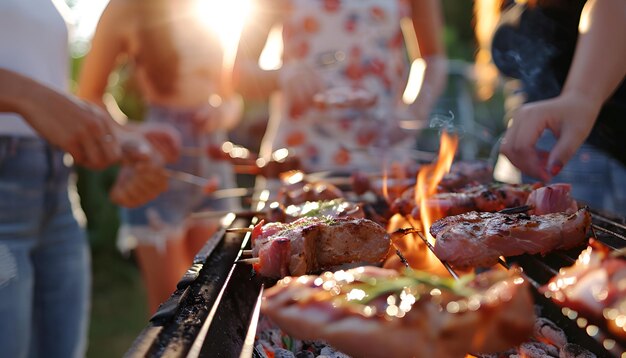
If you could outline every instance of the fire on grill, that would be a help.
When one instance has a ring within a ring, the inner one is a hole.
[[[576,208],[567,186],[511,186],[488,183],[484,175],[470,176],[457,167],[449,173],[456,146],[455,137],[444,134],[438,161],[419,167],[415,177],[395,181],[403,185],[389,189],[383,174],[380,186],[374,183],[377,178],[354,176],[342,184],[354,193],[373,192],[386,203],[409,202],[412,207],[355,202],[355,197],[321,181],[305,190],[306,183],[284,185],[281,204],[256,212],[227,215],[224,229],[208,241],[170,299],[162,306],[128,352],[128,356],[277,357],[314,357],[318,355],[344,357],[339,351],[355,356],[440,357],[472,356],[483,357],[565,357],[620,356],[626,344],[625,261],[618,255],[626,240],[623,219],[608,217],[588,208]],[[383,267],[346,268],[341,265],[376,264],[384,260]],[[255,270],[240,258],[250,253],[257,263]],[[226,231],[227,227],[249,227],[246,234]],[[267,193],[259,192],[260,205],[267,204]],[[591,235],[595,252],[584,247]],[[269,278],[286,277],[277,284]]]

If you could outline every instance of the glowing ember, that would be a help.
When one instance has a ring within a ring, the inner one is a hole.
[[[421,168],[418,174],[415,193],[415,200],[417,205],[421,208],[420,213],[420,218],[423,230],[430,243],[434,245],[434,239],[429,232],[429,228],[434,221],[444,216],[436,205],[427,205],[428,199],[436,193],[437,187],[444,175],[448,173],[452,164],[458,144],[458,136],[449,134],[444,131],[441,137],[441,141],[438,158],[434,163],[425,166]]]

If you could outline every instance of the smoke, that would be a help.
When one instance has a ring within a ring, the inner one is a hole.
[[[555,71],[554,65],[555,59],[562,55],[562,51],[558,48],[557,34],[559,30],[554,20],[545,15],[540,8],[530,9],[526,8],[515,22],[511,22],[501,25],[494,35],[492,47],[492,58],[497,67],[504,75],[521,80],[527,101],[531,102],[556,96],[560,93],[562,85]]]

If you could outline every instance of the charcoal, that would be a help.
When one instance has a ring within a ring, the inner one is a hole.
[[[596,358],[596,355],[589,351],[575,344],[569,343],[564,345],[559,355],[559,358]]]

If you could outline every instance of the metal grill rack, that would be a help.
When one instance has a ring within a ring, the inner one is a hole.
[[[247,227],[258,222],[260,218],[230,214],[225,218],[223,228],[213,236],[195,258],[194,263],[180,282],[175,292],[160,308],[137,338],[125,357],[254,357],[253,346],[260,306],[260,300],[264,285],[274,284],[254,275],[249,265],[236,263],[243,250],[247,248],[250,234],[226,233],[228,227]],[[582,248],[552,253],[545,256],[525,255],[509,258],[499,264],[506,266],[515,264],[521,267],[530,283],[535,287],[534,294],[536,304],[541,307],[541,315],[555,322],[567,335],[570,342],[576,343],[595,353],[599,357],[625,357],[626,340],[613,335],[606,327],[606,322],[594,322],[569,309],[560,307],[538,292],[537,288],[544,284],[563,267],[573,264]],[[626,220],[592,210],[593,236],[613,250],[626,248]],[[456,272],[448,265],[444,263],[452,276],[457,277]]]

